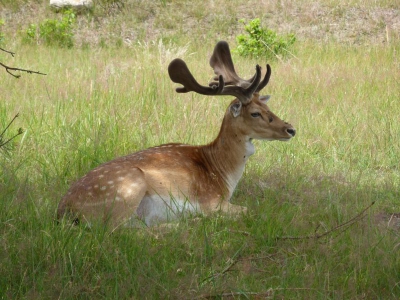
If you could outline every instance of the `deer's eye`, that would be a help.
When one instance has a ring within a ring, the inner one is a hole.
[[[262,115],[258,112],[254,113],[251,113],[251,116],[255,118],[258,117],[260,117]]]
[[[268,119],[270,123],[273,122],[274,118],[273,120],[273,117],[269,117]]]

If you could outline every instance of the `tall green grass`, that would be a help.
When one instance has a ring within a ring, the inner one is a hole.
[[[198,80],[206,84],[213,74],[207,63],[213,40],[200,47],[183,44],[145,44],[126,49],[55,49],[22,45],[18,50],[19,65],[49,74],[45,76],[24,75],[18,80],[1,73],[0,129],[19,111],[20,115],[11,131],[23,126],[25,131],[9,154],[0,153],[0,299],[185,299],[233,293],[235,298],[255,298],[268,295],[277,299],[397,299],[400,295],[399,228],[389,224],[390,214],[400,211],[399,196],[400,173],[398,164],[400,144],[398,140],[400,105],[399,44],[352,47],[345,45],[302,42],[297,45],[296,58],[272,64],[273,75],[265,92],[273,95],[270,101],[271,110],[295,126],[299,133],[289,143],[256,141],[257,152],[250,160],[232,201],[249,207],[249,213],[234,219],[218,215],[185,219],[171,227],[134,230],[127,228],[112,229],[97,225],[90,228],[71,226],[54,221],[58,202],[71,183],[97,165],[118,156],[166,142],[204,144],[215,138],[230,98],[213,98],[192,94],[176,94],[167,74],[169,60],[178,56],[184,58]],[[375,205],[368,210],[366,216],[341,233],[335,231],[321,239],[282,240],[277,237],[320,234],[351,219],[375,200]],[[252,75],[256,62],[234,56],[238,72],[245,77]],[[388,215],[384,222],[376,222],[376,215]]]

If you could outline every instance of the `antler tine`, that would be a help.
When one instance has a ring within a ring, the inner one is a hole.
[[[257,93],[263,89],[268,83],[271,76],[271,68],[269,64],[266,65],[267,70],[266,75],[265,74],[264,78],[259,84],[256,90]]]
[[[251,84],[246,88],[239,86],[235,86],[231,85],[229,86],[225,86],[222,92],[222,94],[228,95],[232,95],[236,97],[244,104],[246,104],[250,102],[260,83],[261,77],[261,67],[258,65],[256,65],[256,74],[252,77],[254,78]]]

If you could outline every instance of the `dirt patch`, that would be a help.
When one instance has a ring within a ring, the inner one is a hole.
[[[388,8],[371,8],[348,6],[344,5],[340,6],[330,7],[320,3],[316,2],[309,6],[302,6],[292,7],[289,9],[281,10],[280,14],[276,15],[276,10],[268,13],[271,18],[265,18],[270,27],[276,27],[285,32],[295,32],[298,37],[306,39],[314,39],[326,42],[347,42],[356,44],[369,43],[381,43],[390,41],[394,39],[399,39],[400,25],[400,9]]]

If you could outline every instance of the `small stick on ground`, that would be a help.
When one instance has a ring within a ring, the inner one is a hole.
[[[229,263],[222,271],[211,275],[207,277],[203,280],[203,282],[212,280],[223,275],[231,269],[239,260],[238,256],[244,247],[248,245],[245,243],[239,248],[233,256],[233,257],[229,259]]]
[[[256,292],[223,292],[219,294],[204,294],[190,299],[221,299],[234,298],[238,296],[253,296],[266,298],[273,297],[273,293],[277,291],[282,291],[286,290],[293,291],[312,291],[320,293],[322,291],[312,288],[270,288],[266,291]]]
[[[373,202],[354,217],[348,221],[338,225],[327,231],[321,234],[317,234],[305,236],[286,236],[278,237],[275,239],[280,240],[290,240],[309,239],[319,239],[340,229],[342,229],[342,232],[347,229],[356,222],[361,219],[365,217],[365,212],[372,207],[375,203],[375,201],[373,201]]]

